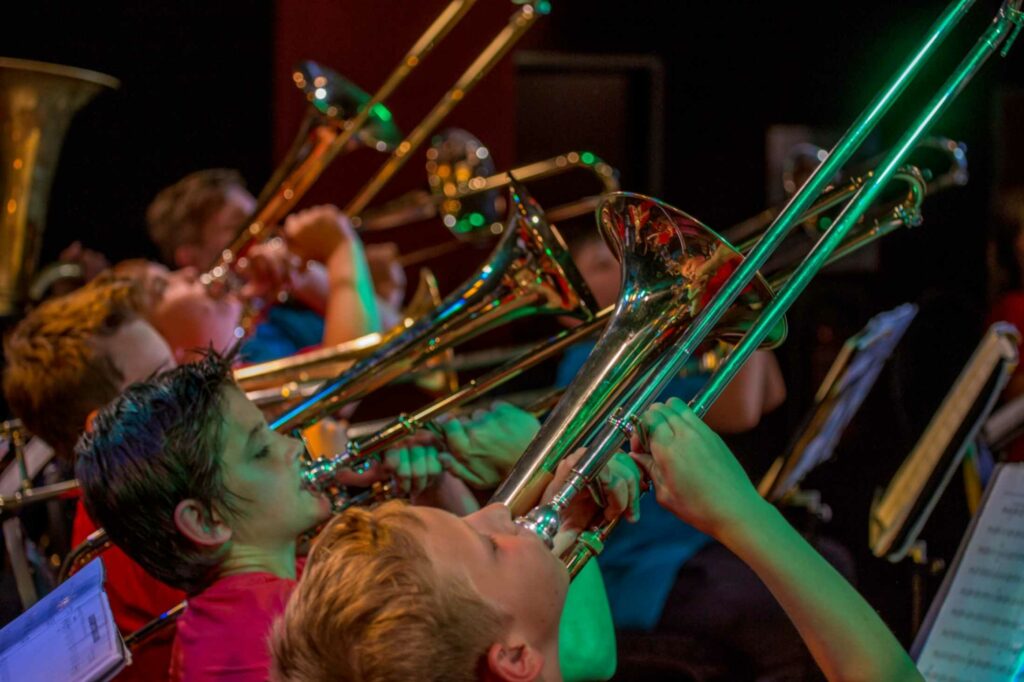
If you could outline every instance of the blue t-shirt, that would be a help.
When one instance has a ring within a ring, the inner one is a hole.
[[[698,531],[658,504],[653,494],[643,496],[640,507],[641,515],[638,523],[620,523],[597,559],[606,585],[614,623],[617,629],[650,630],[654,628],[660,618],[664,605],[682,565],[704,546],[711,542],[711,538]],[[567,350],[557,372],[556,384],[564,387],[574,379],[593,348],[593,342],[574,345]],[[661,396],[662,400],[675,396],[685,400],[691,398],[705,383],[707,375],[674,379]]]
[[[270,309],[266,318],[257,326],[241,348],[241,357],[244,362],[255,363],[268,361],[295,354],[301,350],[321,343],[324,331],[324,320],[315,312],[307,308],[278,305]]]

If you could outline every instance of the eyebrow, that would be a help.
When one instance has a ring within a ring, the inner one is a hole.
[[[248,434],[246,444],[247,450],[262,430],[262,424],[255,424]]]

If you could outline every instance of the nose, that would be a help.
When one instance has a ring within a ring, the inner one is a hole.
[[[488,527],[493,530],[505,533],[514,533],[517,528],[512,520],[510,511],[508,507],[499,503],[495,503],[489,505],[482,510],[482,514],[487,523]]]

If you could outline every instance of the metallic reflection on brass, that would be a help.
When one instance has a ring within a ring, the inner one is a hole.
[[[694,218],[656,199],[632,193],[614,193],[604,196],[596,214],[601,233],[622,264],[623,282],[615,313],[584,365],[519,462],[491,500],[509,505],[514,515],[524,515],[538,498],[537,493],[548,483],[560,459],[584,442],[589,433],[608,419],[625,391],[684,333],[689,323],[715,295],[744,258],[734,247]],[[741,295],[715,328],[714,338],[727,341],[740,339],[773,295],[768,285],[759,276]],[[785,339],[786,327],[784,320],[776,326],[767,343],[773,346]]]
[[[391,382],[448,349],[488,329],[528,315],[539,314],[573,315],[586,322],[597,312],[592,296],[571,260],[568,250],[557,231],[547,223],[541,210],[518,183],[513,180],[511,192],[512,215],[510,225],[489,258],[474,275],[445,299],[437,308],[325,386],[319,392],[272,423],[276,430],[288,431],[308,425],[341,406]]]
[[[117,88],[120,82],[110,76],[87,70],[38,62],[0,58],[0,187],[2,191],[0,218],[0,317],[19,314],[26,299],[28,286],[35,271],[44,231],[49,194],[62,142],[73,115],[104,88]]]

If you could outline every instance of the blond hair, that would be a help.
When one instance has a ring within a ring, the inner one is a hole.
[[[271,638],[272,679],[282,682],[312,682],[346,680],[362,682],[394,682],[412,680],[455,682],[477,680],[490,645],[499,639],[506,620],[465,581],[439,575],[420,540],[426,525],[402,502],[388,502],[372,510],[353,508],[333,520],[318,538],[303,575],[281,618],[276,621]]]

